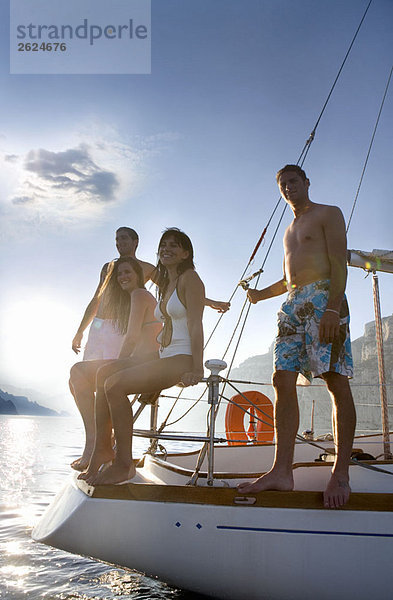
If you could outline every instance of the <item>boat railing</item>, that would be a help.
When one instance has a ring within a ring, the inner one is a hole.
[[[208,402],[210,406],[209,426],[208,427],[207,435],[192,435],[164,433],[161,431],[157,432],[157,411],[152,412],[150,431],[134,429],[134,435],[138,437],[148,437],[151,441],[150,453],[152,453],[152,449],[157,447],[157,441],[162,440],[203,442],[208,449],[208,471],[207,484],[211,486],[214,481],[214,443],[226,443],[228,439],[215,436],[215,426],[216,408],[219,403],[219,383],[224,380],[219,376],[219,372],[227,367],[225,361],[217,359],[211,359],[205,362],[205,366],[210,372],[210,376],[200,381],[207,383],[208,389]]]
[[[192,485],[196,483],[201,465],[206,456],[207,460],[207,485],[212,486],[214,482],[214,444],[226,444],[228,441],[227,437],[222,437],[216,434],[216,418],[218,405],[223,397],[219,390],[220,383],[228,384],[235,389],[237,393],[243,396],[243,393],[232,384],[237,383],[257,383],[235,380],[229,381],[228,379],[219,375],[220,371],[227,367],[226,362],[216,359],[206,361],[205,366],[210,372],[210,376],[202,379],[201,382],[207,383],[208,393],[208,403],[210,407],[207,430],[206,435],[190,434],[185,434],[181,432],[165,432],[160,429],[157,431],[157,405],[155,406],[156,410],[152,412],[150,430],[134,429],[134,435],[138,437],[150,438],[151,444],[147,454],[155,454],[159,440],[192,442],[197,443],[203,442],[203,446],[200,450],[196,468],[194,474],[189,483]],[[321,437],[315,439],[314,435],[308,436],[303,434],[296,436],[298,442],[302,442],[310,444],[326,452],[326,448],[320,446]],[[235,403],[246,414],[250,414],[247,409],[239,405],[232,399],[224,398],[229,402]],[[264,414],[259,416],[253,415],[253,419],[263,420]],[[231,440],[236,443],[244,445],[244,440]],[[254,403],[248,398],[246,398],[250,405]],[[253,406],[259,411],[259,407]]]

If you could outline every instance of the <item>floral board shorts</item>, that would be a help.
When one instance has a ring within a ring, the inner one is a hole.
[[[278,313],[278,331],[274,348],[274,370],[286,370],[300,373],[302,382],[310,383],[313,377],[318,377],[327,372],[335,372],[348,377],[353,377],[353,364],[349,328],[349,312],[347,300],[344,295],[340,311],[340,329],[338,338],[332,343],[327,344],[319,342],[319,324],[328,302],[330,280],[321,280],[290,291],[286,300],[282,305]]]

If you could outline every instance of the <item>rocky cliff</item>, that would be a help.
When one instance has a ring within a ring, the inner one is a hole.
[[[0,389],[0,414],[23,415],[48,416],[59,416],[59,413],[53,410],[31,401],[26,396],[17,396],[4,391]]]
[[[0,391],[0,414],[9,415],[17,415],[18,413],[15,406],[11,400],[4,399],[1,395],[1,389]]]
[[[355,401],[357,413],[357,432],[381,429],[380,394],[378,380],[377,350],[375,332],[375,321],[365,325],[364,336],[352,341],[352,347],[354,363],[354,378],[350,381]],[[300,431],[311,428],[311,417],[314,402],[314,432],[319,433],[331,432],[331,402],[322,380],[317,379],[309,387],[298,387],[298,392],[300,412]],[[247,358],[238,368],[232,370],[230,379],[235,379],[267,383],[271,381],[273,359],[272,354],[273,344],[267,354]],[[390,429],[393,429],[393,315],[383,318],[383,335],[385,370],[390,422]],[[273,388],[269,385],[261,387],[254,387],[274,400]],[[242,389],[249,389],[253,386],[247,385]]]

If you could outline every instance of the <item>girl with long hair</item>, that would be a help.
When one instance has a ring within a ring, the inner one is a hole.
[[[165,326],[157,338],[160,344],[159,359],[144,363],[136,367],[124,368],[109,376],[105,370],[104,392],[106,401],[106,408],[100,401],[100,409],[96,414],[96,443],[87,473],[79,475],[91,485],[119,483],[131,479],[136,473],[132,457],[132,409],[127,398],[128,394],[157,392],[179,383],[184,386],[195,385],[203,378],[203,334],[202,319],[205,300],[204,285],[195,270],[193,259],[193,248],[189,237],[177,228],[170,228],[165,231],[160,240],[158,251],[159,259],[157,267],[158,278],[155,277],[159,290],[159,301],[155,310],[155,317],[163,322]],[[114,459],[111,441],[111,431],[108,425],[108,414],[110,415],[116,441],[116,448]],[[100,470],[101,465],[112,459],[112,464],[105,469]],[[102,374],[99,370],[97,379],[102,379]],[[97,399],[102,400],[102,396],[97,394]]]
[[[156,339],[163,325],[154,316],[156,301],[150,292],[145,289],[143,271],[137,260],[131,257],[120,257],[109,266],[107,275],[103,284],[101,294],[105,291],[104,299],[105,305],[105,314],[109,315],[115,327],[124,338],[118,359],[106,360],[92,360],[76,363],[71,370],[71,381],[73,381],[73,394],[84,423],[86,437],[85,446],[82,456],[70,465],[76,470],[83,471],[88,467],[95,441],[95,422],[94,411],[98,393],[103,390],[103,378],[119,370],[158,358],[158,343]],[[100,368],[101,378],[96,377]],[[94,399],[94,392],[97,387],[97,391]]]

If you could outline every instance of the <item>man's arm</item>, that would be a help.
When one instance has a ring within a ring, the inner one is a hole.
[[[319,336],[321,343],[328,343],[333,342],[334,338],[338,336],[340,323],[340,310],[345,290],[347,277],[347,268],[346,263],[347,247],[345,225],[344,219],[341,210],[337,207],[328,206],[327,209],[323,227],[326,242],[327,254],[330,265],[330,283],[328,303],[320,322]]]
[[[248,298],[252,304],[256,304],[257,302],[277,296],[281,295],[287,291],[287,284],[284,278],[267,287],[260,290],[254,289],[248,289],[247,294]]]
[[[153,264],[137,259],[142,268],[144,277],[144,282],[145,284],[150,280],[154,282],[152,283],[157,283],[156,279],[157,279],[158,276],[156,268]]]
[[[213,300],[208,298],[205,298],[205,306],[209,306],[211,308],[216,310],[220,313],[224,313],[228,311],[230,307],[230,302],[220,301]]]
[[[86,309],[80,324],[76,333],[72,341],[72,347],[73,351],[77,354],[80,352],[83,335],[83,333],[88,326],[91,322],[97,313],[101,298],[100,297],[101,288],[106,276],[109,263],[106,263],[103,267],[100,274],[100,280],[96,290],[93,297],[89,303]]]
[[[213,300],[205,297],[205,306],[209,306],[211,308],[216,310],[221,313],[224,313],[228,311],[230,307],[230,302],[220,301]],[[151,278],[150,279],[154,282],[152,283],[158,284],[158,274],[156,268],[151,265],[152,269],[147,279]]]

